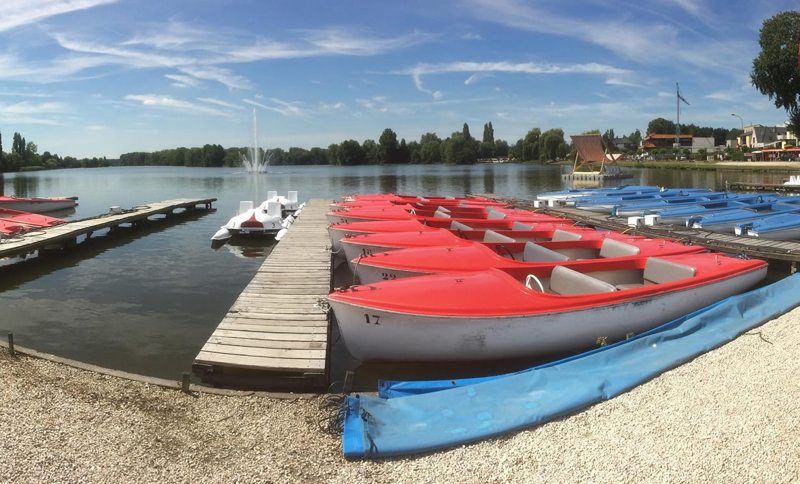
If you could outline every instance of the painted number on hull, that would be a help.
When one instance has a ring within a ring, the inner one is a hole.
[[[371,256],[372,254],[372,250],[369,248],[365,248],[362,248],[362,256],[366,257],[367,256]]]
[[[367,324],[369,324],[380,325],[379,321],[380,319],[380,315],[375,315],[365,314],[365,320]]]
[[[388,273],[385,272],[381,273],[382,280],[393,280],[397,278],[397,275],[393,273]]]

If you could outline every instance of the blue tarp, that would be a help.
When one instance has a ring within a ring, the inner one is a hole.
[[[346,457],[380,457],[430,451],[458,445],[530,427],[569,414],[622,393],[733,339],[740,334],[793,308],[800,304],[800,275],[794,275],[771,285],[727,299],[624,342],[528,370],[499,377],[463,380],[452,389],[428,389],[429,393],[389,399],[359,395],[348,397],[342,448]]]

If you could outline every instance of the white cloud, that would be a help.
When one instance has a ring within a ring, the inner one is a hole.
[[[62,125],[61,115],[68,114],[71,110],[70,106],[62,102],[48,102],[34,103],[26,101],[14,103],[0,103],[0,121],[5,123],[49,125],[54,126]]]
[[[89,9],[98,6],[114,3],[118,0],[3,0],[0,10],[0,32],[26,25],[33,24],[47,18],[58,15],[75,11]]]
[[[254,88],[253,84],[247,79],[241,76],[234,74],[230,69],[213,66],[186,66],[179,69],[184,73],[199,79],[213,81],[217,82],[224,85],[230,89],[235,89],[248,90]]]
[[[483,38],[480,34],[474,33],[467,33],[461,36],[461,38],[465,40],[483,40]]]
[[[270,101],[276,105],[269,105],[255,101],[251,99],[245,98],[242,102],[267,110],[275,112],[288,117],[298,117],[303,116],[307,113],[299,106],[302,103],[285,101],[275,98],[269,98]]]
[[[197,100],[207,103],[212,104],[223,107],[240,110],[242,110],[245,108],[243,106],[237,105],[224,101],[214,98],[202,97],[198,97]]]
[[[109,127],[105,125],[90,125],[86,126],[86,129],[92,131],[104,131],[109,129]]]
[[[417,90],[431,95],[436,99],[441,98],[441,92],[428,89],[424,86],[422,79],[425,75],[456,73],[474,73],[464,83],[471,84],[477,81],[479,75],[483,75],[487,73],[510,73],[540,75],[554,75],[575,74],[596,75],[605,76],[608,84],[622,84],[626,78],[632,77],[631,71],[599,63],[569,64],[551,64],[530,62],[518,63],[504,61],[486,62],[461,61],[439,64],[420,64],[399,73],[410,74]]]
[[[345,103],[338,101],[339,102],[331,103],[320,103],[320,109],[326,111],[333,111],[343,109],[346,107]]]
[[[165,78],[175,81],[172,85],[178,87],[197,87],[201,85],[200,81],[196,78],[190,76],[177,74],[166,74]]]
[[[632,21],[620,17],[618,8],[609,9],[605,12],[593,11],[582,17],[566,15],[546,9],[540,4],[529,4],[516,0],[468,0],[468,4],[477,18],[525,31],[576,38],[602,47],[620,56],[635,62],[652,64],[663,62],[663,56],[653,54],[667,52],[675,65],[687,64],[704,69],[717,69],[736,70],[749,63],[750,56],[744,54],[752,49],[752,42],[731,40],[727,37],[711,41],[704,37],[700,43],[693,31],[691,38],[687,38],[687,31],[680,31],[673,25]],[[671,0],[687,8],[688,0]],[[596,10],[602,3],[590,7]]]
[[[145,106],[165,108],[179,111],[204,114],[216,116],[230,116],[230,113],[207,105],[199,104],[165,95],[149,94],[130,94],[125,96],[125,100],[138,102]]]

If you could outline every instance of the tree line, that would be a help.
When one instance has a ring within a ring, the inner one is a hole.
[[[308,149],[293,146],[287,150],[279,148],[266,150],[271,165],[336,165],[340,166],[374,164],[471,164],[483,159],[504,158],[525,161],[545,161],[563,158],[569,151],[562,129],[550,129],[543,133],[536,127],[512,145],[501,139],[495,139],[493,124],[489,122],[484,125],[481,140],[473,137],[467,123],[463,124],[462,129],[443,139],[435,133],[425,133],[417,140],[400,139],[392,129],[385,128],[377,140],[368,139],[361,142],[351,139],[330,145],[326,148],[316,147]],[[241,165],[241,159],[248,149],[238,147],[224,148],[220,145],[207,144],[202,147],[188,148],[183,147],[152,152],[141,152],[125,153],[120,156],[120,165],[170,165],[179,166],[232,167]]]
[[[109,162],[105,157],[99,158],[95,157],[78,159],[71,156],[62,157],[57,154],[45,151],[39,155],[38,146],[32,141],[27,141],[20,133],[15,132],[12,139],[11,152],[3,152],[2,133],[0,133],[0,172],[26,171],[61,168],[77,168],[109,166]]]

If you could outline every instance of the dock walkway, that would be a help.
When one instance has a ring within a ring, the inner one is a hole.
[[[325,214],[329,209],[330,200],[313,199],[309,201],[286,235],[275,247],[195,358],[193,370],[205,382],[220,386],[256,389],[318,389],[324,386],[327,380],[329,336],[329,317],[325,298],[331,290],[331,254]]]
[[[211,210],[211,205],[217,198],[207,198],[203,199],[180,199],[158,202],[140,206],[119,214],[111,214],[70,222],[52,227],[38,229],[29,233],[2,240],[0,244],[0,258],[24,255],[41,249],[59,247],[63,248],[76,244],[78,237],[83,236],[90,237],[95,232],[105,229],[114,229],[121,225],[145,223],[151,216],[162,215],[169,217],[178,209],[194,212],[200,205],[206,210]]]

